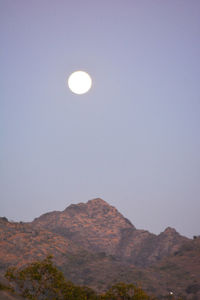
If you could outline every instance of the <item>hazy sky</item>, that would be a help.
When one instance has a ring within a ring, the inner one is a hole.
[[[29,221],[47,211],[62,210],[72,203],[84,202],[95,197],[101,197],[120,211],[138,228],[145,229],[158,234],[168,226],[174,227],[183,235],[191,236],[200,234],[200,0],[103,0],[99,1],[95,0],[0,0],[0,34],[1,38],[0,61],[0,138],[0,215],[15,220]],[[93,80],[93,86],[89,93],[81,96],[71,93],[66,84],[67,77],[74,71],[82,69],[88,72]]]

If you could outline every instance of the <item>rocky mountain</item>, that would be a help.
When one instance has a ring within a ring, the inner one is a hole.
[[[69,239],[85,249],[89,251],[100,252],[104,252],[109,255],[113,255],[120,260],[126,261],[138,266],[148,266],[164,257],[173,253],[178,249],[180,245],[188,240],[187,238],[183,237],[176,232],[175,229],[169,228],[159,235],[152,234],[144,230],[137,230],[131,222],[125,218],[113,207],[100,198],[89,200],[86,204],[82,203],[75,205],[71,205],[62,212],[53,212],[45,214],[33,221],[32,224],[36,229],[44,229],[58,234]]]
[[[95,252],[105,252],[111,255],[117,255],[120,247],[120,243],[122,243],[126,233],[129,232],[135,231],[135,227],[114,208],[101,199],[94,199],[87,202],[86,204],[82,203],[75,205],[71,205],[62,212],[53,212],[45,214],[33,221],[33,226],[38,229],[43,228],[61,235],[68,238],[77,244],[84,247],[84,249],[91,250]]]
[[[43,258],[48,254],[53,254],[55,262],[68,278],[77,284],[84,284],[101,291],[118,281],[131,282],[140,282],[146,291],[161,297],[168,295],[172,289],[177,295],[181,295],[187,298],[197,297],[200,292],[200,239],[192,240],[182,236],[170,227],[157,236],[144,230],[139,230],[128,220],[114,208],[103,200],[98,198],[87,202],[69,206],[62,212],[56,211],[44,214],[30,223],[9,222],[6,218],[0,218],[0,273],[3,274],[8,267],[12,265],[22,266],[37,259]]]

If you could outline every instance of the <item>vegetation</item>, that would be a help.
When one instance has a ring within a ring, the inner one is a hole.
[[[140,287],[136,287],[136,286],[132,284],[118,283],[110,288],[102,297],[101,299],[112,300],[118,299],[121,300],[125,300],[123,299],[130,300],[149,300],[150,298]]]
[[[5,276],[12,284],[16,294],[20,295],[25,298],[33,300],[147,300],[151,298],[140,288],[132,284],[118,283],[113,286],[105,293],[101,295],[97,295],[95,291],[85,286],[78,286],[74,285],[71,281],[66,281],[63,273],[54,266],[52,262],[52,256],[47,256],[44,260],[35,262],[32,263],[23,269],[11,268],[8,269]]]

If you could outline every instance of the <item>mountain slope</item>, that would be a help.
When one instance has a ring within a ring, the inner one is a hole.
[[[4,218],[0,218],[0,258],[1,256],[0,265],[0,272],[4,270],[11,265],[21,266],[26,264],[31,261],[44,257],[50,253],[56,257],[60,265],[63,260],[66,253],[77,253],[81,250],[73,242],[68,239],[61,236],[53,233],[46,230],[38,230],[34,228],[29,224],[25,223],[9,222]]]

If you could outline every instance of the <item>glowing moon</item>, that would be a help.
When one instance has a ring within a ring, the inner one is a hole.
[[[83,71],[76,71],[71,74],[68,79],[68,84],[69,88],[73,93],[78,94],[83,94],[89,91],[92,85],[92,80],[89,74]]]

